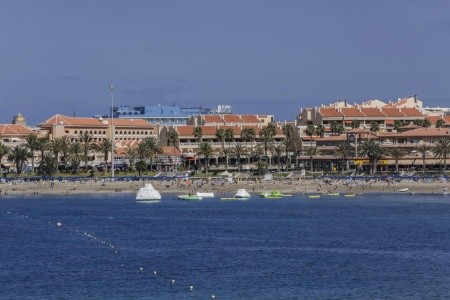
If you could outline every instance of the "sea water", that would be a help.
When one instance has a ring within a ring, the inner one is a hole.
[[[136,203],[133,195],[49,196],[0,198],[0,299],[287,299],[450,298],[450,197],[439,195],[432,196],[386,195],[377,194],[352,197],[324,197],[314,199],[298,196],[276,199],[253,198],[246,201],[222,201],[218,199],[207,199],[197,202],[181,201],[172,196],[163,195],[161,203]]]

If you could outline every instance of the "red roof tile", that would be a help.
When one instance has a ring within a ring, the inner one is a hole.
[[[377,108],[361,108],[362,113],[367,117],[371,117],[375,118],[380,117],[386,117],[386,114],[382,111],[381,111]]]
[[[25,136],[33,133],[34,132],[22,125],[16,124],[0,124],[0,135],[5,136],[5,135],[18,136]]]
[[[324,117],[342,117],[343,115],[336,109],[334,108],[322,107],[318,109],[318,113],[322,115]]]
[[[365,117],[365,115],[360,111],[356,108],[352,107],[348,108],[341,108],[341,113],[346,117]]]

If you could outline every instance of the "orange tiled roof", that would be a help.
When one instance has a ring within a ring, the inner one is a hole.
[[[89,118],[81,117],[70,117],[58,114],[51,117],[45,121],[39,124],[40,127],[48,127],[53,126],[59,124],[69,126],[94,127],[105,127],[109,126],[110,119]],[[151,128],[155,128],[146,121],[141,119],[117,119],[113,119],[114,126],[132,127]]]
[[[421,127],[416,129],[411,130],[399,133],[398,133],[397,137],[422,137],[426,136],[439,137],[443,137],[445,136],[450,137],[450,129],[448,128],[425,128]]]
[[[34,132],[22,125],[16,124],[0,124],[0,135],[28,135],[33,133]]]
[[[204,115],[203,118],[204,122],[207,123],[224,123],[224,120],[218,115]]]
[[[241,115],[241,119],[242,119],[244,123],[260,123],[260,121],[257,117],[256,115]]]
[[[382,111],[381,111],[377,108],[371,108],[367,107],[365,108],[361,108],[362,113],[367,117],[375,117],[373,118],[380,117],[386,117],[386,114]]]
[[[342,117],[343,115],[336,109],[334,108],[322,107],[318,109],[318,113],[322,115],[324,117]]]
[[[179,156],[181,155],[181,151],[177,148],[172,146],[168,146],[166,147],[162,147],[163,151],[163,155],[172,156]]]
[[[405,114],[406,117],[421,117],[425,116],[417,109],[415,108],[401,108],[401,112]]]
[[[403,112],[396,108],[390,107],[383,107],[382,110],[388,118],[389,117],[403,117],[406,115]]]
[[[365,117],[365,114],[358,110],[357,108],[353,107],[346,107],[348,108],[343,108],[340,110],[342,114],[346,117]]]
[[[240,117],[239,115],[234,115],[230,114],[228,115],[223,115],[222,117],[226,123],[241,123],[243,122]]]

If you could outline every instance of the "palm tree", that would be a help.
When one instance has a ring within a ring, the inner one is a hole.
[[[254,129],[252,128],[246,128],[242,130],[241,134],[241,138],[246,142],[246,146],[247,146],[247,142],[250,142],[250,156],[254,155],[253,154],[253,143],[256,137],[256,133]],[[247,160],[247,163],[249,163],[249,160]]]
[[[355,119],[351,121],[351,128],[354,129],[359,128],[361,123],[361,122],[362,121],[358,120]]]
[[[111,153],[112,147],[112,143],[110,139],[103,139],[99,144],[95,144],[93,147],[93,149],[103,154],[104,158],[104,162],[107,163],[109,156],[110,151]],[[114,149],[114,153],[116,154],[116,149]]]
[[[39,166],[37,171],[39,175],[49,176],[53,176],[56,172],[58,167],[58,163],[56,157],[49,153],[45,153],[43,158],[42,158]]]
[[[9,148],[0,142],[0,165],[1,163],[1,159],[2,161],[3,157],[9,153]],[[1,166],[0,168],[1,170]]]
[[[198,147],[200,147],[200,144],[202,140],[203,132],[202,127],[200,126],[195,126],[194,129],[193,134],[195,138],[197,138],[198,143]]]
[[[89,158],[89,152],[93,147],[92,140],[93,140],[91,135],[90,135],[88,131],[85,131],[79,134],[79,140],[82,145],[83,153],[82,159],[84,163],[84,168],[86,172],[87,170]]]
[[[433,150],[435,157],[438,157],[439,159],[443,158],[444,162],[444,172],[446,172],[447,166],[447,157],[450,152],[450,139],[447,137],[446,137],[439,139],[435,144]]]
[[[33,134],[28,134],[25,139],[26,143],[25,146],[29,149],[31,158],[32,166],[32,173],[36,172],[35,171],[35,162],[34,153],[38,148],[39,147],[38,143],[38,139],[37,135]]]
[[[215,135],[217,138],[220,143],[221,141],[221,151],[224,155],[226,153],[224,152],[225,146],[225,130],[220,128],[219,127],[216,131]]]
[[[330,126],[331,132],[336,134],[340,134],[344,133],[345,129],[342,123],[336,120],[330,122]]]
[[[37,150],[41,151],[40,152],[40,157],[43,158],[46,150],[48,150],[50,145],[49,143],[49,139],[46,137],[39,137],[37,140]]]
[[[236,157],[237,162],[239,171],[240,171],[241,163],[240,165],[240,160],[242,156],[248,155],[248,152],[245,146],[239,144],[235,144],[233,148],[232,147],[232,152]]]
[[[230,154],[231,151],[231,142],[234,141],[234,132],[231,128],[227,128],[225,131],[224,135],[225,139],[228,143],[228,148]],[[227,154],[225,157],[226,159],[227,168],[228,170],[229,160],[228,162],[229,158]]]
[[[179,139],[179,135],[177,131],[173,129],[172,129],[169,134],[168,139],[168,144],[169,146],[171,142],[173,146],[173,156],[174,154],[173,161],[175,171],[177,170],[176,159],[175,161],[176,151],[176,144],[177,144]]]
[[[214,151],[214,150],[211,145],[207,142],[202,142],[199,147],[199,149],[197,153],[199,155],[203,155],[205,163],[205,173],[208,173],[209,158],[213,155]]]
[[[315,134],[322,138],[324,137],[325,129],[325,127],[321,124],[319,124],[315,129]]]
[[[310,164],[310,171],[313,172],[313,158],[318,155],[319,155],[320,152],[318,148],[314,146],[308,146],[310,147],[305,147],[304,150],[305,155],[309,156]]]
[[[376,122],[372,122],[370,127],[370,131],[373,132],[378,132],[380,129],[379,124]]]
[[[13,161],[15,165],[17,171],[17,175],[22,173],[23,166],[27,159],[30,155],[27,148],[21,145],[18,145],[11,149],[8,155],[8,160]]]
[[[284,144],[285,145],[286,155],[288,159],[288,168],[291,164],[291,157],[290,152],[294,150],[294,140],[293,142],[294,129],[292,125],[288,124],[287,124],[282,127],[283,134],[285,135],[285,139]],[[318,125],[316,130],[318,130],[320,126],[324,133],[324,127],[321,125]]]
[[[388,152],[391,157],[394,158],[395,162],[395,172],[398,173],[398,165],[399,159],[405,156],[406,155],[406,151],[404,149],[397,147],[393,147],[395,148],[390,149],[390,151]]]
[[[270,147],[270,144],[273,140],[272,130],[268,127],[264,127],[260,132],[261,143],[263,146],[264,151],[264,155],[267,156],[267,153]],[[269,157],[269,164],[271,164],[271,160]]]
[[[273,151],[276,153],[277,157],[277,171],[279,171],[280,161],[281,163],[281,157],[285,149],[284,145],[280,144],[277,144],[273,146]]]
[[[64,170],[66,170],[67,166],[68,159],[70,147],[70,142],[68,137],[66,136],[62,136],[62,137],[55,139],[59,142],[56,143],[59,145],[61,153],[62,153],[62,160],[64,164]]]
[[[349,168],[348,163],[348,159],[354,155],[354,149],[352,145],[347,141],[338,144],[338,145],[334,155],[337,158],[342,160],[342,174],[345,171],[343,170],[348,171]],[[345,168],[344,167],[345,164]]]
[[[145,157],[148,157],[150,160],[150,167],[152,170],[153,162],[153,158],[155,155],[164,153],[159,141],[154,137],[148,137],[141,141],[141,143],[143,143],[146,150],[145,153]]]
[[[421,144],[421,145],[417,147],[417,151],[421,154],[422,157],[423,175],[425,175],[425,171],[426,167],[425,163],[426,157],[432,149],[432,148],[425,144]]]
[[[376,169],[377,164],[379,159],[385,154],[385,149],[383,148],[382,147],[380,143],[374,141],[374,140],[370,139],[370,140],[364,142],[360,145],[359,150],[361,155],[367,157],[368,157],[370,166],[370,174],[372,175]]]
[[[446,123],[444,119],[440,118],[436,121],[435,127],[436,125],[436,128],[439,128],[444,127],[442,126]]]
[[[70,144],[69,149],[69,160],[71,161],[72,165],[72,172],[77,173],[78,173],[82,155],[83,151],[83,147],[81,143],[77,141],[77,142]]]
[[[426,128],[427,128],[431,127],[432,123],[431,122],[428,118],[425,118],[423,121],[422,126]]]
[[[135,148],[127,147],[125,149],[125,155],[127,158],[129,162],[129,166],[131,171],[133,170],[134,166],[134,160],[135,160],[137,156],[137,152]]]
[[[306,136],[307,134],[310,138],[310,140],[312,140],[312,136],[316,133],[316,130],[314,126],[312,125],[308,125],[306,129],[305,130]]]

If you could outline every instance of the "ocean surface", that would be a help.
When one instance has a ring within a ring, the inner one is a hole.
[[[280,199],[265,199],[255,198],[245,201],[222,201],[218,199],[205,199],[199,202],[180,201],[173,196],[165,196],[160,204],[135,203],[134,195],[54,196],[36,196],[0,199],[0,299],[314,299],[415,299],[450,298],[450,196],[364,195],[350,198],[340,197],[324,197],[313,199],[297,196]]]

